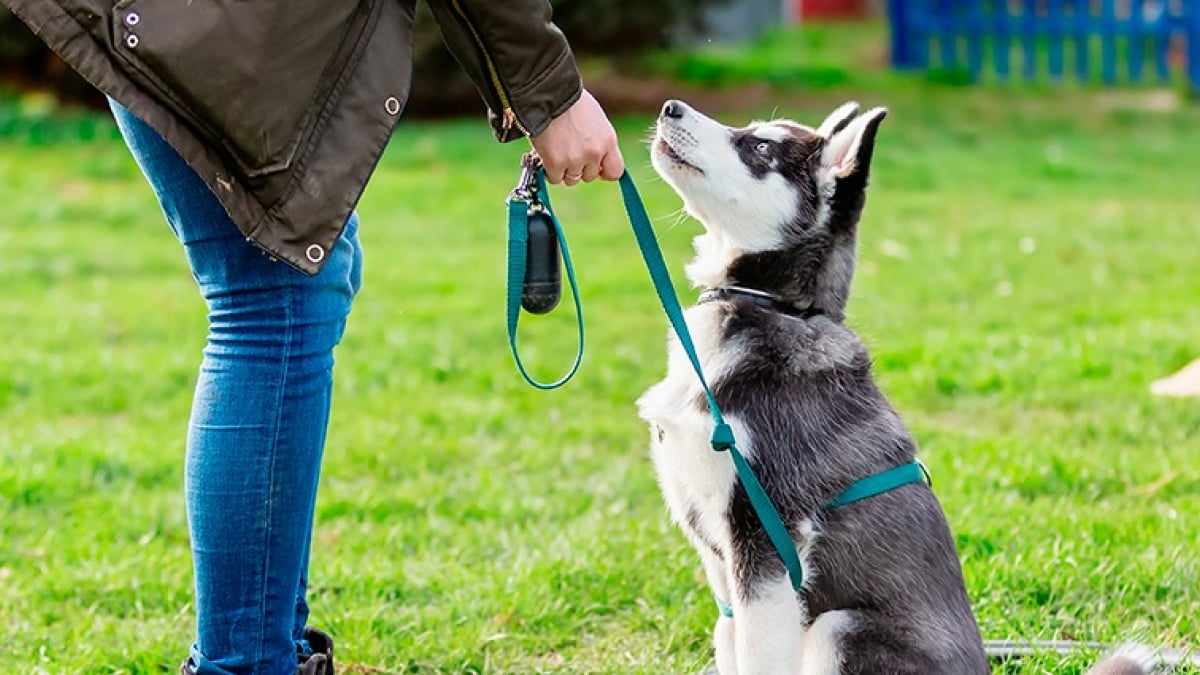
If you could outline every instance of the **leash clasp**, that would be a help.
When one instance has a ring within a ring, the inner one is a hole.
[[[522,169],[518,183],[510,193],[509,201],[520,201],[529,204],[531,208],[540,208],[541,204],[538,198],[539,182],[539,174],[542,168],[542,164],[539,157],[531,152],[523,155],[521,163]]]

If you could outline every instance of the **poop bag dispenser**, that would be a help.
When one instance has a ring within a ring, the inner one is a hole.
[[[543,209],[531,205],[528,220],[528,239],[526,249],[526,267],[522,293],[522,308],[533,314],[546,314],[557,306],[561,297],[561,257],[556,229],[548,213]]]
[[[520,304],[524,310],[532,314],[546,314],[557,306],[561,298],[562,285],[561,266],[562,261],[557,229],[543,196],[544,186],[541,177],[541,162],[535,155],[528,154],[523,157],[521,179],[513,193],[527,204],[527,240],[525,250],[526,263]]]

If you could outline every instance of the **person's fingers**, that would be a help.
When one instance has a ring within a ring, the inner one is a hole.
[[[545,173],[545,177],[547,182],[555,185],[563,183],[566,172],[565,165],[554,161],[549,161],[545,158],[543,152],[542,163]]]
[[[562,184],[573,186],[581,182],[592,182],[598,179],[618,180],[624,171],[624,164],[619,150],[615,146],[604,155],[594,154],[586,159],[579,159],[563,162],[549,162],[543,157],[542,161],[546,174],[547,183],[555,184]]]
[[[604,156],[600,166],[599,177],[606,180],[613,181],[619,180],[625,171],[625,167],[622,155],[618,147],[614,146],[610,152]]]
[[[601,172],[603,158],[598,157],[587,164],[583,169],[581,173],[582,181],[590,183],[598,178]]]
[[[600,157],[591,157],[591,152],[582,146],[564,149],[570,154],[562,154],[555,156],[549,161],[543,156],[543,166],[546,171],[548,182],[561,183],[571,186],[583,181],[587,175],[594,175],[599,172]]]
[[[554,184],[577,182],[581,179],[585,162],[582,152],[577,148],[562,145],[550,144],[544,144],[539,153],[540,159],[545,170],[547,182]]]

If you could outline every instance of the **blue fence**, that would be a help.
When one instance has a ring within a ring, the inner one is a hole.
[[[976,80],[989,71],[1002,80],[1019,75],[1022,79],[1060,81],[1067,77],[1110,85],[1151,81],[1166,84],[1182,71],[1194,94],[1200,94],[1200,0],[889,0],[893,65],[898,68],[963,70]]]

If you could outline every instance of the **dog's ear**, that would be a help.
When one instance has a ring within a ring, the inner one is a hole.
[[[829,138],[822,152],[821,161],[822,168],[830,173],[837,179],[843,179],[861,170],[865,173],[869,168],[878,127],[888,113],[887,108],[875,108],[856,118],[841,125],[840,129]]]
[[[818,134],[824,138],[828,139],[838,132],[843,130],[854,118],[858,113],[860,109],[858,102],[851,101],[844,104],[830,114],[824,121],[817,130]]]

